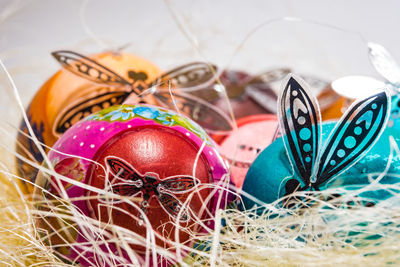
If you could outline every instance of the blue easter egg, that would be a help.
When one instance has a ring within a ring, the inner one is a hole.
[[[257,158],[250,168],[246,176],[243,186],[243,191],[265,203],[271,203],[286,195],[285,185],[287,180],[295,178],[304,186],[304,182],[294,174],[282,138],[279,138],[264,150]],[[391,135],[400,146],[400,125],[394,125],[398,127],[387,127],[377,141],[366,155],[358,162],[343,173],[321,185],[320,189],[332,188],[346,186],[346,189],[358,189],[370,183],[368,174],[378,174],[383,172],[387,166],[390,153],[390,146],[389,139]],[[400,178],[396,177],[392,174],[400,174],[400,157],[395,154],[387,173],[380,183],[395,183],[400,182]],[[361,197],[368,197],[377,201],[389,198],[392,194],[385,190],[367,191]],[[327,140],[336,123],[330,122],[322,124],[322,144]],[[249,209],[259,204],[243,195],[244,208]]]
[[[397,130],[400,131],[400,94],[396,94],[396,95],[391,96],[391,107],[389,120],[387,126],[388,128],[392,128]]]

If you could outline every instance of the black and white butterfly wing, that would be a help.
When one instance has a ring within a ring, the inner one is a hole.
[[[169,71],[163,74],[152,82],[149,86],[158,86],[166,88],[171,84],[171,86],[179,88],[183,91],[193,91],[205,88],[215,82],[217,67],[204,62],[193,62],[180,66]]]
[[[381,45],[374,43],[368,43],[369,55],[370,60],[373,65],[379,74],[383,76],[386,80],[395,85],[400,86],[400,68],[390,53]]]
[[[158,92],[153,93],[159,101],[161,106],[175,111],[178,107],[179,112],[185,115],[193,120],[201,126],[208,132],[217,134],[230,132],[233,128],[229,119],[228,116],[207,102],[197,97],[191,95],[187,93],[179,92],[175,90],[171,93],[166,91]]]
[[[175,194],[180,194],[187,193],[194,190],[194,189],[200,185],[200,181],[199,179],[192,176],[186,175],[175,175],[177,176],[172,176],[162,180],[163,181],[159,184],[163,189]]]
[[[108,156],[105,160],[106,166],[106,170],[111,172],[107,175],[108,179],[107,183],[104,189],[107,193],[108,192],[127,197],[136,196],[142,193],[142,188],[144,183],[141,176],[130,164],[123,160],[119,158],[112,156]],[[114,198],[103,194],[99,197],[101,201],[107,204],[116,204],[121,202],[121,198]]]
[[[287,75],[291,73],[291,70],[288,68],[278,68],[272,70],[266,71],[255,76],[251,79],[250,83],[257,82],[261,82],[269,84],[275,82],[279,82],[283,80]]]
[[[122,77],[110,69],[91,59],[85,56],[78,53],[71,51],[64,50],[52,52],[53,57],[67,70],[74,74],[96,83],[104,85],[121,87],[122,86],[126,86],[131,87],[131,83],[126,80]]]
[[[278,100],[279,105],[278,112],[280,126],[286,150],[295,173],[303,180],[306,185],[309,184],[316,170],[316,164],[318,161],[318,153],[320,146],[321,124],[320,126],[321,117],[317,101],[310,91],[307,84],[300,78],[290,73],[284,81],[282,90]]]
[[[53,128],[53,133],[57,136],[61,135],[72,126],[79,121],[87,116],[110,106],[122,104],[126,100],[130,93],[125,91],[118,90],[114,90],[111,88],[104,88],[107,90],[93,90],[96,94],[89,95],[73,103],[62,110],[56,118]]]
[[[318,179],[315,184],[319,185],[331,178],[340,174],[357,162],[364,156],[379,138],[386,126],[390,110],[390,98],[386,92],[381,93],[368,97],[360,101],[354,103],[342,117],[335,127],[328,139],[321,156],[317,175]]]
[[[175,197],[171,194],[164,192],[163,192],[159,194],[158,199],[163,209],[174,219],[178,218],[179,213],[180,214],[179,221],[180,222],[185,222],[189,221],[190,217],[188,210],[184,208],[182,202]]]
[[[123,180],[142,180],[141,175],[136,169],[127,162],[124,160],[120,158],[112,156],[109,156],[105,158],[106,166],[110,169],[113,176]]]

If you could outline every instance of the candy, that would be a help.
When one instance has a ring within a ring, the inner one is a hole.
[[[283,138],[277,140],[261,153],[249,170],[242,190],[266,203],[271,203],[280,198],[286,196],[286,202],[295,191],[317,191],[338,186],[349,184],[365,186],[369,182],[366,173],[367,168],[369,173],[380,172],[385,169],[389,152],[389,131],[384,131],[389,115],[390,108],[388,95],[384,92],[374,95],[353,104],[339,122],[320,124],[319,108],[309,91],[306,84],[297,77],[288,76],[280,98],[280,108],[279,113]],[[246,208],[252,208],[256,203],[245,197],[244,200]]]
[[[146,219],[151,223],[152,229],[168,240],[156,239],[156,244],[173,249],[171,242],[175,240],[175,222],[195,232],[203,231],[195,222],[194,216],[202,220],[209,218],[208,210],[213,214],[217,207],[223,207],[230,198],[224,191],[213,192],[209,185],[227,178],[227,168],[217,151],[214,144],[201,127],[189,119],[166,109],[141,105],[123,105],[109,108],[92,115],[70,128],[55,144],[48,156],[54,167],[55,171],[67,177],[104,191],[103,195],[96,190],[89,190],[77,185],[63,181],[62,185],[71,201],[84,215],[106,223],[112,221],[114,225],[120,226],[146,237]],[[93,263],[84,259],[100,257],[93,250],[83,251],[81,244],[90,241],[90,237],[85,236],[85,228],[78,227],[76,238],[71,244],[60,244],[67,259],[76,260],[85,267]],[[61,185],[41,172],[36,181],[37,186],[43,186],[55,195],[62,196]],[[186,231],[179,231],[179,242],[188,244],[190,236]],[[130,244],[131,248],[140,254],[146,252],[144,245]],[[108,245],[112,252],[119,255],[116,244],[110,241]],[[53,235],[52,242],[57,242],[57,236],[63,235],[61,230]],[[38,189],[34,195],[49,197]],[[132,204],[132,197],[141,198],[136,201],[136,206]],[[86,197],[90,200],[73,200],[74,198]],[[196,191],[185,205],[186,198]],[[205,222],[207,226],[212,227],[212,222]],[[115,193],[113,198],[106,193]],[[212,197],[206,200],[210,193]],[[41,221],[40,225],[47,225]],[[220,196],[222,200],[218,203]],[[122,257],[126,256],[123,252]]]

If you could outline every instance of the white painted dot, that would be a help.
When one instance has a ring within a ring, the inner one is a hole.
[[[100,131],[104,131],[105,129],[106,128],[102,127],[101,126]]]
[[[133,126],[129,125],[126,127],[130,128]]]
[[[89,124],[86,128],[86,130],[90,129],[91,126]]]
[[[189,131],[188,133],[187,131],[186,136],[188,136],[189,138],[190,134]]]
[[[84,144],[84,142],[82,142],[81,141],[80,146],[83,146]]]
[[[96,145],[92,144],[91,143],[90,148],[94,148],[95,146]]]
[[[214,169],[215,168],[211,166],[211,170],[213,171]]]
[[[77,135],[75,135],[74,134],[73,139],[76,139],[77,137]]]
[[[209,151],[209,154],[212,155],[213,155],[212,151]]]

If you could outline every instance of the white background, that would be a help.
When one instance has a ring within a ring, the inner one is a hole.
[[[368,1],[364,0],[338,1],[305,0],[301,1],[264,1],[260,0],[248,1],[196,1],[172,0],[168,1],[98,0],[85,1],[77,0],[46,0],[24,1],[0,0],[0,58],[6,65],[16,82],[23,104],[27,105],[34,94],[45,80],[53,74],[59,67],[50,55],[51,51],[59,49],[69,49],[88,54],[117,48],[126,44],[131,44],[125,50],[147,58],[164,69],[194,60],[207,60],[224,67],[240,68],[255,73],[278,66],[290,66],[297,72],[308,74],[331,80],[348,74],[364,74],[378,77],[368,60],[366,46],[366,41],[373,41],[384,45],[400,62],[400,38],[399,34],[400,16],[400,1]],[[21,114],[3,71],[0,71],[0,108],[2,124],[8,123],[17,126]],[[300,17],[303,21],[293,22],[282,19],[284,17]],[[248,34],[254,31],[238,52],[238,48]],[[260,27],[255,31],[256,27],[271,20],[276,21]],[[311,22],[334,26],[339,29],[318,25]]]

